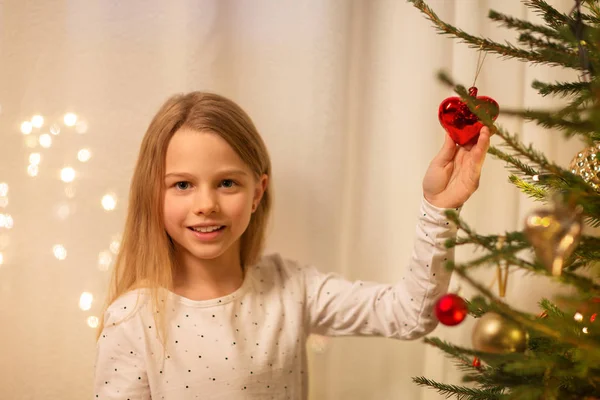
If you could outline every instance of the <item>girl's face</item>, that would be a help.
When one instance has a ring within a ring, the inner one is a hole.
[[[169,143],[166,154],[164,204],[164,223],[167,232],[174,242],[179,258],[186,266],[201,260],[209,260],[239,263],[239,240],[249,224],[254,204],[257,205],[267,185],[268,178],[265,174],[257,181],[249,168],[223,138],[213,133],[195,131],[187,129],[181,129],[174,134]]]

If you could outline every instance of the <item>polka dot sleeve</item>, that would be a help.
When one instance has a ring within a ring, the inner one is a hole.
[[[115,400],[151,400],[149,386],[145,368],[145,352],[144,337],[140,321],[131,311],[136,303],[126,305],[121,301],[116,301],[106,312],[104,321],[105,326],[97,343],[94,384],[94,399]]]
[[[382,336],[409,340],[419,338],[432,331],[438,325],[433,310],[437,298],[447,291],[451,274],[445,267],[446,261],[453,260],[454,250],[445,248],[445,241],[456,235],[456,227],[446,219],[444,210],[434,207],[423,199],[420,212],[412,254],[404,270],[404,277],[395,284],[382,284],[358,281],[352,282],[334,274],[323,274],[313,268],[302,268],[303,279],[306,289],[307,319],[308,327],[312,332],[335,336],[358,335]],[[368,268],[378,268],[377,264]]]

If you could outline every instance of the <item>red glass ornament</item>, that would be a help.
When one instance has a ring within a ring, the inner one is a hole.
[[[472,364],[472,366],[476,368],[480,368],[481,366],[481,361],[478,357],[474,357]]]
[[[436,318],[443,324],[449,326],[453,326],[462,322],[465,318],[467,314],[467,306],[465,301],[459,296],[455,294],[446,294],[437,301],[435,308]]]
[[[475,114],[471,112],[466,103],[463,102],[460,97],[450,97],[441,102],[439,109],[438,116],[441,124],[455,143],[462,145],[466,144],[479,134],[480,130],[483,126]],[[474,97],[483,102],[477,106],[478,111],[480,109],[488,115],[495,121],[499,113],[499,106],[497,102],[491,98],[486,96],[477,96],[478,89],[473,86],[468,91],[470,96]]]
[[[591,315],[590,318],[590,322],[595,322],[595,321],[597,317],[597,313],[595,313]]]

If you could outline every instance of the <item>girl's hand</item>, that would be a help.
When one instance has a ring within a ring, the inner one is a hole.
[[[431,162],[423,180],[423,193],[426,200],[433,205],[440,208],[459,208],[471,196],[478,187],[483,163],[490,144],[490,130],[485,126],[480,130],[480,134],[469,143],[463,146],[457,146],[446,133],[444,146]]]

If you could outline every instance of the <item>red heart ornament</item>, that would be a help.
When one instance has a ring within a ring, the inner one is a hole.
[[[479,120],[475,114],[471,112],[466,103],[463,102],[460,97],[449,97],[440,104],[438,116],[441,124],[455,143],[461,145],[465,144],[478,135],[483,125]],[[469,95],[482,102],[476,107],[490,116],[494,122],[499,115],[499,107],[497,102],[491,98],[486,96],[477,96],[478,89],[472,86],[469,90]]]

